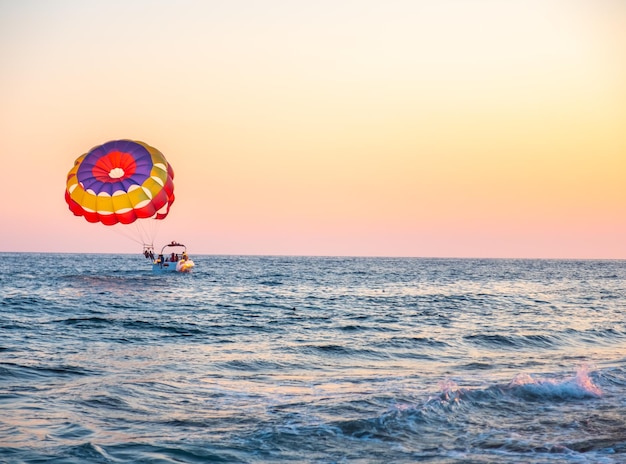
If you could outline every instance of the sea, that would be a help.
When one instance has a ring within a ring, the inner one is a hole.
[[[626,463],[626,260],[547,260],[230,256],[193,256],[195,267],[190,274],[153,275],[149,264],[141,255],[0,253],[0,463]]]

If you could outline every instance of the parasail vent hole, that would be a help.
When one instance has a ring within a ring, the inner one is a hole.
[[[113,169],[109,172],[109,176],[112,178],[116,179],[121,178],[123,177],[125,173],[123,169],[118,167]]]

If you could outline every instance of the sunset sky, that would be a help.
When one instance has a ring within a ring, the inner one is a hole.
[[[615,0],[321,0],[313,1],[279,0],[186,1],[136,0],[88,1],[0,0],[0,156],[2,161],[0,251],[136,253],[142,248],[119,231],[73,216],[64,200],[65,179],[77,156],[110,139],[139,139],[161,150],[175,170],[176,201],[154,240],[157,247],[174,239],[187,244],[192,254],[330,255],[445,257],[626,258],[626,2]]]

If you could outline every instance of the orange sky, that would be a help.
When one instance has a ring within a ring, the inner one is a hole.
[[[626,4],[617,0],[491,0],[279,1],[73,1],[0,0],[0,154],[2,161],[0,251],[137,252],[137,244],[117,232],[73,216],[63,200],[65,177],[77,157],[95,145],[117,138],[141,139],[162,151],[176,170],[176,201],[154,240],[157,246],[173,239],[186,243],[192,253],[217,254],[339,255],[484,257],[626,258]]]

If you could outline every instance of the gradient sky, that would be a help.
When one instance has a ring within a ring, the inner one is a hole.
[[[91,224],[71,214],[64,200],[65,178],[75,159],[94,146],[119,137],[141,140],[161,150],[175,169],[176,200],[167,219],[160,224],[155,246],[174,240],[186,243],[193,254],[342,255],[457,257],[626,258],[626,3],[619,0],[359,0],[268,0],[190,1],[140,0],[86,1],[0,0],[0,156],[2,161],[0,251],[101,252],[138,253],[142,248],[113,228]]]

